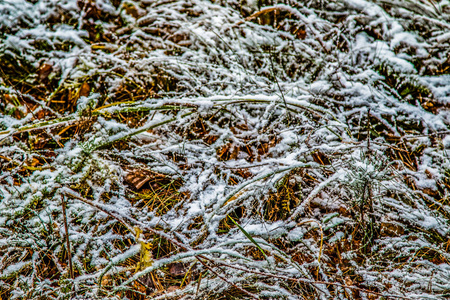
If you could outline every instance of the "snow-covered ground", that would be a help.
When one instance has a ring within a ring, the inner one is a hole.
[[[366,299],[447,299],[450,295],[450,0],[335,0],[331,1],[161,0],[124,1],[118,0],[0,0],[0,299]]]

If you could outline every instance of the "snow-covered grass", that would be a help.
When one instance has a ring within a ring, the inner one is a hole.
[[[192,0],[146,1],[95,0],[2,0],[0,9],[0,299],[444,299],[450,296],[450,198],[450,2],[446,0],[383,1],[379,0],[290,1]]]

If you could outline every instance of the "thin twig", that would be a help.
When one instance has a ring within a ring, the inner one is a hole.
[[[202,278],[202,273],[200,273],[199,277],[196,291],[195,296],[196,297],[197,297],[199,290]]]
[[[133,223],[131,218],[124,216],[123,216],[118,212],[114,212],[121,216],[117,216],[111,212],[111,210],[107,208],[103,205],[89,200],[79,196],[74,192],[66,188],[63,192],[65,195],[70,196],[87,204],[107,214],[117,220],[121,223],[131,232],[135,235],[135,233],[132,226],[129,225],[122,217],[126,218],[127,219]]]
[[[354,286],[350,286],[336,282],[318,281],[301,278],[294,278],[286,276],[273,274],[264,272],[256,271],[241,267],[239,267],[222,262],[214,262],[219,263],[227,267],[247,272],[265,276],[269,277],[282,279],[286,280],[306,283],[311,284],[317,284],[332,285],[350,289],[356,290],[367,293],[385,297],[390,298],[406,299],[410,299],[410,298],[402,296],[385,294],[372,291]]]
[[[203,255],[197,255],[196,258],[198,260],[207,268],[218,277],[239,290],[257,299],[260,299],[253,294],[233,284],[213,270],[210,266],[206,265],[202,260],[206,260],[214,264],[221,264],[225,266],[247,272],[261,275],[274,278],[278,278],[291,281],[301,282],[314,285],[317,284],[332,285],[355,290],[367,293],[390,298],[410,299],[406,297],[394,295],[388,295],[371,291],[366,289],[353,286],[349,286],[335,282],[318,281],[301,278],[296,278],[251,270],[246,268],[239,267],[222,262],[214,260]],[[129,217],[123,216],[120,212],[114,211],[114,215],[111,211],[111,209],[107,209],[98,204],[77,195],[72,191],[66,189],[64,193],[73,197],[104,212],[117,220],[123,224],[132,232],[134,232],[131,226],[123,220],[126,219],[135,225],[140,226],[141,229],[145,229],[166,239],[175,245],[186,251],[194,251],[195,249],[189,246],[179,242],[171,237],[167,234],[149,227],[140,222]],[[319,290],[321,290],[315,286],[313,287]]]
[[[209,261],[213,263],[214,265],[214,261],[206,257],[202,256],[198,256],[197,258],[201,264],[211,271],[212,273],[216,275],[216,276],[240,291],[248,295],[254,299],[260,299],[259,297],[248,291],[244,289],[239,287],[233,283],[229,281],[224,277],[218,274],[214,269],[209,266],[203,261],[200,259],[198,258],[200,257]]]
[[[371,151],[370,146],[370,133],[371,129],[370,116],[370,107],[367,112],[367,120],[368,124],[367,131],[367,145],[368,153],[372,152]]]
[[[271,55],[270,59],[272,70],[273,76],[279,90],[285,106],[286,112],[287,120],[290,121],[290,116],[286,100],[284,96],[284,94],[280,86],[277,78],[275,72],[275,70],[272,57]],[[272,54],[271,52],[270,54]]]
[[[63,215],[64,225],[65,231],[65,235],[67,251],[68,258],[69,270],[70,278],[73,279],[74,279],[74,274],[72,265],[72,261],[70,245],[69,237],[68,232],[68,228],[66,212],[65,196],[61,196],[62,209]]]
[[[122,215],[118,212],[111,213],[111,210],[106,208],[102,205],[91,201],[66,190],[64,193],[73,197],[79,200],[104,212],[117,220],[123,224],[132,232],[134,232],[131,226],[124,221],[124,219],[116,215]],[[176,245],[185,250],[192,251],[194,249],[179,242],[175,240],[166,234],[148,227],[138,221],[128,217],[126,218],[133,223],[158,235],[165,238],[169,241]],[[222,280],[226,282],[242,292],[256,299],[260,299],[258,297],[251,293],[241,288],[229,281],[225,278],[216,272],[209,266],[204,263],[201,259],[204,259],[214,263],[214,261],[202,255],[197,255],[199,256],[195,256],[203,265],[218,277]]]

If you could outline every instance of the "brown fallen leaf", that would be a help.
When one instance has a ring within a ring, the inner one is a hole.
[[[177,263],[173,263],[169,265],[169,273],[173,276],[178,276],[185,275],[186,273],[186,268],[185,264],[178,262]]]
[[[53,66],[50,64],[43,64],[37,71],[38,76],[39,80],[39,82],[46,80],[53,70]]]
[[[89,96],[90,92],[90,85],[86,82],[84,82],[81,86],[79,90],[78,96],[80,97],[85,96],[85,97]]]
[[[151,179],[151,174],[144,170],[138,169],[137,170],[133,170],[128,173],[125,177],[125,181],[132,185],[132,186],[138,190],[146,183]]]

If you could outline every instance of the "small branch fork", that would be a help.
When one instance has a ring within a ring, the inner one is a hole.
[[[403,296],[385,294],[372,291],[354,286],[350,286],[335,282],[318,281],[301,278],[295,278],[282,275],[277,275],[265,272],[256,271],[250,269],[232,265],[222,262],[215,261],[203,255],[196,255],[197,260],[219,278],[232,286],[238,290],[246,294],[254,299],[259,299],[258,296],[236,285],[215,271],[212,267],[205,263],[204,259],[216,267],[219,264],[228,268],[236,269],[242,271],[259,275],[291,281],[307,283],[312,285],[319,284],[338,286],[344,288],[384,297],[388,298],[403,299],[411,299]],[[193,251],[194,249],[189,246],[179,242],[167,234],[149,227],[146,225],[130,217],[122,215],[121,213],[99,203],[97,203],[79,196],[73,191],[64,187],[62,193],[85,203],[107,214],[121,223],[132,232],[134,232],[134,230],[125,220],[143,229],[145,229],[169,241],[180,248],[187,251]]]

